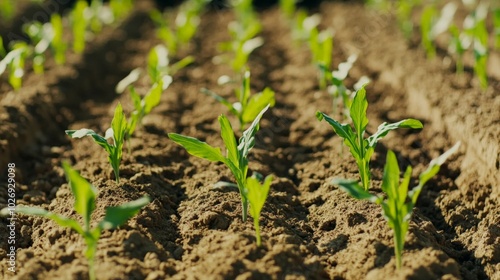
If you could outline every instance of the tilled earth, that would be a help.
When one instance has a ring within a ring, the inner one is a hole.
[[[316,120],[315,111],[332,112],[332,101],[325,91],[318,90],[316,72],[306,47],[294,45],[288,25],[275,7],[261,11],[265,44],[251,55],[252,89],[257,92],[268,86],[276,91],[276,105],[264,115],[255,148],[251,151],[250,170],[275,177],[261,219],[263,247],[256,247],[252,221],[242,222],[238,190],[213,188],[218,181],[230,181],[234,178],[224,165],[197,159],[168,139],[167,133],[174,132],[199,138],[213,145],[222,146],[217,118],[226,108],[198,91],[205,86],[231,99],[234,87],[216,85],[217,77],[231,73],[229,66],[213,63],[218,43],[230,39],[226,29],[233,16],[229,10],[210,11],[205,14],[194,42],[178,58],[192,53],[197,61],[175,75],[173,84],[163,93],[161,104],[149,115],[131,140],[130,153],[125,148],[120,185],[114,182],[110,165],[102,149],[88,139],[69,141],[64,129],[90,128],[102,134],[109,127],[115,106],[120,101],[128,113],[132,108],[128,94],[116,95],[113,87],[135,67],[145,67],[148,50],[159,43],[145,11],[139,9],[119,26],[108,28],[92,42],[84,56],[69,55],[66,67],[50,67],[44,76],[29,75],[22,90],[12,93],[2,77],[0,118],[1,184],[6,185],[7,162],[16,164],[17,203],[38,206],[76,218],[72,196],[61,169],[61,161],[67,160],[99,190],[95,221],[102,217],[106,206],[117,205],[149,194],[153,201],[127,224],[116,230],[104,232],[99,242],[96,263],[98,279],[314,279],[500,279],[500,94],[500,83],[493,79],[487,91],[481,91],[470,71],[457,79],[451,66],[440,58],[428,61],[420,47],[406,43],[392,19],[353,3],[323,3],[318,10],[323,16],[322,24],[335,29],[334,66],[353,54],[359,55],[347,83],[352,86],[364,74],[373,80],[367,88],[369,103],[369,132],[373,133],[381,122],[413,117],[423,121],[424,130],[396,130],[379,143],[372,161],[372,192],[379,193],[386,150],[395,150],[401,167],[414,166],[414,180],[431,160],[461,140],[460,153],[449,160],[423,190],[412,218],[403,256],[403,270],[395,270],[392,235],[378,206],[365,201],[356,201],[329,183],[333,177],[357,178],[357,167],[352,157],[328,124]],[[83,255],[84,243],[78,234],[45,219],[21,216],[16,227],[18,252],[17,273],[7,272],[5,245],[0,248],[1,279],[87,279],[87,264]],[[1,219],[0,241],[7,238],[7,220]],[[6,206],[7,195],[1,192],[0,207]],[[141,81],[138,91],[147,91],[147,81]]]

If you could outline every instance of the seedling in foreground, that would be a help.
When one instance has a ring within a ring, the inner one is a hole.
[[[349,124],[341,124],[322,112],[317,111],[316,116],[319,121],[324,120],[328,122],[333,128],[337,135],[344,139],[344,144],[349,147],[351,153],[355,159],[358,166],[362,184],[365,190],[368,190],[370,186],[370,175],[369,164],[377,143],[381,139],[391,131],[400,128],[415,128],[413,129],[423,128],[422,122],[414,119],[407,119],[394,123],[382,123],[378,128],[376,133],[365,139],[364,136],[369,121],[366,115],[368,104],[366,97],[366,92],[364,86],[357,91],[350,108],[350,114],[355,130],[354,132]]]
[[[189,154],[215,162],[222,162],[229,168],[235,177],[241,197],[242,205],[242,218],[245,222],[247,218],[247,212],[249,200],[247,193],[248,154],[255,144],[255,135],[259,128],[259,122],[262,116],[270,106],[266,106],[256,117],[250,127],[245,131],[237,144],[232,127],[226,116],[222,115],[218,118],[221,128],[221,136],[226,147],[226,156],[223,156],[219,148],[212,147],[212,146],[195,138],[172,133],[168,134],[169,138],[186,149]]]
[[[238,118],[240,126],[239,130],[243,131],[246,124],[252,122],[261,111],[267,106],[273,107],[275,103],[275,95],[274,91],[266,87],[263,91],[251,96],[250,85],[250,71],[245,71],[241,88],[234,92],[238,99],[238,102],[232,103],[219,95],[209,90],[203,88],[202,92],[212,97],[228,108],[230,112]]]
[[[395,154],[389,150],[387,154],[387,161],[384,170],[382,185],[383,192],[387,195],[387,200],[382,196],[374,195],[368,192],[354,180],[335,179],[332,183],[340,186],[340,188],[356,199],[368,200],[382,206],[383,215],[387,219],[389,227],[393,229],[395,249],[396,266],[400,270],[402,263],[402,253],[404,246],[405,238],[411,217],[412,211],[417,201],[419,195],[425,183],[438,173],[440,167],[446,160],[450,156],[458,150],[459,142],[455,146],[437,158],[431,161],[428,168],[419,176],[419,185],[408,192],[409,183],[411,178],[412,168],[408,166],[404,175],[403,181],[399,184],[399,177],[400,171]]]
[[[259,181],[259,178],[253,174],[252,176],[247,178],[244,192],[246,195],[250,204],[250,213],[254,220],[254,225],[256,236],[257,246],[261,246],[260,226],[259,222],[260,214],[268,195],[272,180],[272,175],[267,176],[262,185]]]
[[[19,205],[15,208],[14,212],[28,215],[39,216],[51,219],[62,227],[68,227],[74,230],[83,237],[87,247],[84,254],[88,261],[89,269],[89,278],[92,280],[96,279],[95,274],[94,262],[98,241],[103,230],[110,230],[122,225],[138,213],[140,209],[149,203],[150,199],[146,196],[131,202],[126,203],[119,206],[111,207],[107,207],[105,215],[95,228],[91,228],[90,223],[91,216],[96,206],[96,189],[86,180],[82,177],[66,163],[63,163],[63,167],[72,192],[75,198],[74,209],[83,219],[83,226],[75,219],[68,218],[41,208]],[[1,216],[10,215],[11,208],[5,208],[0,211]]]
[[[108,159],[113,169],[116,182],[119,183],[119,166],[121,162],[123,145],[125,137],[127,133],[127,121],[120,102],[115,109],[114,116],[110,127],[106,132],[104,137],[100,136],[92,130],[85,128],[77,130],[66,130],[65,133],[73,138],[81,138],[85,136],[90,136],[99,145],[105,149],[108,154]],[[111,139],[112,144],[108,143],[107,139]]]

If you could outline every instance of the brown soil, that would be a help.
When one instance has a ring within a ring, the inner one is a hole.
[[[350,85],[362,75],[369,75],[373,82],[368,86],[370,133],[382,122],[412,117],[421,119],[426,127],[420,131],[399,130],[391,133],[378,146],[372,163],[373,191],[378,192],[387,149],[395,151],[402,169],[413,165],[415,180],[431,160],[461,140],[460,154],[449,160],[423,190],[412,219],[403,256],[403,270],[395,270],[392,235],[378,206],[352,199],[328,182],[334,177],[357,178],[357,168],[351,156],[327,124],[316,120],[315,111],[332,112],[331,98],[317,88],[316,72],[306,48],[293,47],[289,30],[275,7],[261,11],[266,45],[253,53],[250,63],[254,91],[269,86],[276,91],[277,105],[264,115],[255,148],[251,152],[250,170],[275,176],[261,219],[263,247],[256,247],[252,221],[242,222],[239,194],[235,189],[213,189],[213,183],[234,179],[225,166],[194,158],[167,138],[166,133],[174,132],[200,138],[213,145],[222,146],[217,116],[226,112],[225,108],[198,91],[202,86],[231,97],[232,88],[215,85],[218,76],[232,73],[227,66],[212,64],[212,58],[218,54],[217,43],[228,39],[226,27],[232,16],[230,11],[211,11],[204,16],[197,36],[188,52],[196,55],[196,63],[176,74],[173,85],[162,95],[162,103],[148,116],[131,141],[131,153],[126,152],[120,169],[122,178],[120,185],[114,182],[110,166],[102,150],[89,139],[70,141],[64,134],[63,129],[90,128],[102,133],[108,128],[115,105],[121,101],[128,113],[132,109],[128,95],[114,95],[114,85],[134,67],[145,66],[146,52],[157,43],[151,24],[144,13],[136,12],[119,27],[102,34],[84,56],[73,58],[67,66],[50,70],[42,77],[30,76],[20,92],[2,92],[0,118],[2,185],[6,185],[7,162],[16,163],[17,204],[36,205],[74,218],[73,200],[60,165],[66,159],[99,189],[98,206],[92,218],[100,220],[106,206],[121,204],[147,194],[153,199],[138,215],[119,229],[104,232],[99,242],[96,262],[98,279],[483,279],[500,279],[500,94],[500,83],[494,79],[486,92],[480,91],[470,72],[457,79],[451,68],[439,59],[428,61],[420,48],[408,46],[391,19],[352,3],[323,3],[320,9],[324,23],[336,29],[334,66],[355,52],[359,57],[351,73]],[[16,227],[18,252],[17,273],[7,272],[5,245],[0,248],[0,279],[87,279],[87,264],[83,254],[84,244],[78,234],[45,219],[21,216]],[[0,240],[7,240],[6,220],[2,218],[0,225]],[[1,192],[0,208],[6,206],[6,194]]]

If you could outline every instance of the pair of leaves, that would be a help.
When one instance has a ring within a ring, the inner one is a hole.
[[[408,192],[412,172],[412,168],[408,166],[400,183],[399,177],[400,171],[396,157],[392,151],[388,151],[386,159],[387,161],[384,170],[382,185],[383,192],[388,196],[385,200],[383,196],[374,195],[365,190],[356,180],[335,179],[331,182],[339,187],[343,190],[356,199],[367,200],[381,205],[384,216],[388,221],[389,226],[394,230],[395,247],[396,255],[397,267],[401,268],[401,255],[404,245],[404,241],[413,209],[417,201],[419,195],[424,185],[434,176],[438,173],[441,165],[453,154],[459,149],[460,142],[437,158],[432,160],[426,170],[420,174],[418,185]]]
[[[267,198],[270,188],[272,180],[272,175],[267,176],[262,184],[260,182],[258,177],[254,175],[247,178],[244,192],[249,202],[250,206],[250,213],[254,220],[254,225],[256,233],[257,246],[261,246],[260,226],[259,221],[260,215],[263,207]]]
[[[229,168],[235,177],[242,199],[243,211],[242,215],[245,222],[246,218],[246,211],[248,204],[247,198],[245,192],[244,193],[248,168],[248,154],[255,144],[255,135],[259,128],[259,121],[270,106],[268,105],[257,115],[248,129],[244,131],[242,136],[237,144],[232,127],[226,116],[222,115],[218,118],[221,128],[221,136],[226,148],[226,157],[222,154],[221,150],[195,138],[174,133],[167,134],[171,140],[184,147],[188,153],[194,156],[216,162],[222,162]]]
[[[350,114],[354,127],[354,132],[349,124],[341,124],[327,115],[318,111],[316,114],[317,119],[321,121],[323,119],[331,125],[337,135],[344,139],[344,144],[349,147],[351,153],[356,160],[359,169],[362,182],[365,189],[369,189],[369,182],[370,178],[369,165],[370,159],[374,152],[375,147],[379,140],[386,136],[389,132],[398,128],[409,128],[418,129],[424,127],[420,121],[413,119],[407,119],[394,123],[382,123],[378,128],[376,133],[365,139],[364,136],[369,121],[366,114],[367,112],[368,102],[366,98],[366,91],[363,85],[356,93],[350,108]]]
[[[85,136],[90,136],[99,145],[105,149],[108,154],[108,159],[114,171],[116,180],[119,183],[119,167],[122,157],[122,153],[123,145],[128,126],[121,104],[119,103],[115,109],[114,116],[110,127],[106,132],[104,137],[99,135],[92,130],[85,128],[77,130],[66,130],[65,133],[73,138],[81,138]],[[112,139],[110,144],[107,139]]]
[[[261,111],[267,106],[273,107],[275,104],[275,95],[274,91],[266,87],[263,91],[253,95],[251,95],[250,84],[250,71],[245,71],[241,88],[234,93],[238,98],[238,102],[232,103],[214,92],[207,89],[202,89],[203,93],[214,98],[216,100],[228,108],[230,112],[238,118],[240,125],[240,132],[244,129],[245,125],[255,120]]]

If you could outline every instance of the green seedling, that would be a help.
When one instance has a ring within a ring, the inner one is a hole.
[[[215,58],[214,61],[228,61],[234,72],[238,75],[245,69],[250,55],[254,50],[263,45],[264,42],[262,38],[256,36],[262,31],[262,25],[254,11],[253,12],[252,2],[247,0],[235,0],[231,2],[236,16],[236,20],[229,23],[228,28],[232,39],[228,42],[224,42],[219,45],[219,49],[220,51],[229,53],[226,59],[224,55]]]
[[[331,182],[339,187],[343,190],[356,199],[365,200],[381,205],[383,214],[394,234],[394,247],[397,269],[400,269],[402,265],[402,252],[404,247],[405,239],[409,226],[413,209],[416,204],[419,195],[424,185],[439,172],[440,166],[454,153],[458,150],[460,143],[457,143],[455,146],[437,158],[431,161],[428,168],[420,174],[418,185],[408,192],[412,171],[412,167],[408,165],[401,184],[399,179],[400,171],[395,154],[389,150],[387,154],[382,183],[382,190],[387,196],[387,199],[380,195],[373,195],[367,191],[354,180],[335,179]]]
[[[313,60],[313,64],[317,66],[319,75],[318,77],[320,89],[325,89],[329,80],[331,79],[331,74],[330,70],[333,54],[333,37],[334,33],[333,30],[329,29],[324,30],[318,33],[317,29],[313,29],[309,42],[310,49],[312,53]]]
[[[292,22],[297,8],[296,5],[297,0],[279,0],[279,3],[280,9],[285,18],[289,21]]]
[[[248,154],[255,144],[255,135],[259,128],[259,122],[262,116],[270,106],[267,106],[258,114],[253,122],[247,130],[243,132],[242,136],[237,144],[232,127],[226,116],[222,115],[218,118],[221,128],[221,136],[224,142],[226,149],[226,156],[222,155],[220,148],[216,148],[195,138],[172,133],[168,134],[169,138],[186,149],[189,154],[214,162],[222,162],[228,167],[234,176],[241,196],[242,208],[242,219],[246,222],[248,205],[249,201],[246,190],[247,190]]]
[[[44,71],[45,53],[50,46],[53,36],[52,28],[50,24],[43,24],[39,22],[35,22],[24,26],[24,30],[30,39],[32,47],[33,64],[33,68],[34,72],[41,75]]]
[[[357,55],[352,55],[348,57],[347,61],[339,64],[338,70],[332,71],[331,76],[331,86],[328,87],[328,94],[332,97],[333,103],[333,114],[335,117],[338,105],[340,99],[341,103],[341,107],[343,108],[343,115],[345,119],[349,119],[349,108],[351,107],[353,96],[354,98],[354,92],[347,88],[345,84],[345,80],[348,75],[350,70],[357,59]],[[362,76],[359,80],[354,86],[354,89],[357,90],[371,81],[367,76]]]
[[[189,0],[181,5],[175,18],[173,26],[166,20],[161,12],[157,10],[153,10],[150,14],[150,17],[156,25],[157,30],[156,30],[158,38],[162,40],[172,55],[176,55],[178,51],[186,46],[191,40],[195,34],[200,22],[200,15],[208,2],[208,0]]]
[[[192,56],[188,56],[175,63],[170,66],[169,54],[168,49],[163,45],[157,45],[149,52],[148,59],[148,72],[150,79],[152,83],[156,83],[163,79],[164,76],[169,75],[173,76],[175,73],[184,68],[193,62],[194,62],[194,58]]]
[[[466,34],[462,32],[453,24],[450,28],[450,33],[451,37],[449,49],[451,53],[454,53],[456,57],[456,73],[460,75],[464,72],[464,68],[463,57],[466,51],[471,45],[472,41],[471,37]]]
[[[350,108],[350,114],[355,130],[354,132],[349,124],[341,124],[322,112],[317,111],[316,116],[319,121],[324,120],[330,124],[337,135],[344,139],[344,144],[350,148],[350,152],[355,159],[358,166],[362,184],[365,190],[368,190],[370,186],[370,176],[369,164],[377,143],[381,139],[386,136],[389,132],[398,128],[409,128],[418,129],[424,127],[420,121],[413,119],[407,119],[394,123],[382,123],[378,128],[377,132],[365,139],[364,137],[366,130],[369,121],[366,114],[368,105],[365,88],[363,87],[357,91]]]
[[[404,35],[409,40],[413,31],[413,22],[411,17],[414,9],[421,3],[421,0],[397,0],[396,3],[396,7],[397,19],[400,27]],[[382,6],[389,7],[390,5],[389,1],[381,1],[387,3]]]
[[[109,2],[109,6],[112,12],[114,20],[117,20],[123,18],[132,11],[133,7],[133,1],[131,0],[110,0]]]
[[[301,45],[302,43],[307,41],[308,35],[309,32],[305,30],[305,25],[304,23],[308,17],[307,11],[303,9],[299,9],[295,14],[295,16],[293,20],[292,29],[291,34],[292,32],[292,37],[296,45]],[[317,14],[316,17],[320,17]],[[318,26],[316,24],[314,27]],[[319,25],[319,20],[318,23]]]
[[[141,208],[148,204],[151,200],[146,196],[119,206],[107,207],[104,218],[98,223],[96,227],[91,228],[91,216],[96,207],[96,202],[97,190],[87,180],[82,177],[66,163],[63,163],[63,167],[72,192],[75,198],[74,209],[83,219],[83,226],[75,219],[69,218],[56,213],[50,212],[44,209],[36,207],[30,207],[22,205],[18,205],[15,209],[5,208],[0,211],[1,216],[10,215],[11,211],[27,215],[38,216],[51,219],[59,225],[63,227],[67,227],[72,229],[82,236],[86,244],[86,249],[84,254],[87,259],[89,268],[88,273],[91,280],[96,280],[94,261],[98,242],[101,235],[104,230],[110,230],[118,227],[124,224],[139,212]]]
[[[14,17],[15,9],[15,5],[16,1],[10,0],[3,0],[1,1],[0,2],[0,14],[1,22],[7,21],[13,18]]]
[[[254,220],[254,224],[255,232],[256,236],[257,246],[261,246],[260,224],[259,223],[260,214],[268,195],[270,188],[272,180],[272,175],[267,176],[262,185],[259,181],[259,178],[253,174],[252,176],[247,178],[244,192],[248,199],[250,205],[250,209],[249,211]]]
[[[238,99],[238,101],[234,103],[231,102],[210,90],[203,88],[202,92],[214,98],[223,105],[227,107],[232,114],[237,117],[240,125],[238,130],[243,131],[246,125],[254,120],[261,111],[267,106],[273,107],[275,104],[275,95],[274,91],[266,87],[263,91],[253,95],[251,95],[250,84],[250,72],[246,71],[243,76],[242,85],[240,89],[235,90],[235,94]]]
[[[120,102],[115,109],[114,116],[110,127],[106,132],[104,137],[100,136],[92,130],[84,128],[77,130],[66,130],[65,133],[73,138],[81,138],[85,136],[90,136],[99,146],[103,147],[108,154],[108,159],[113,169],[116,182],[119,183],[119,166],[121,162],[123,145],[125,136],[127,133],[127,121]],[[113,143],[108,143],[108,139]]]
[[[498,9],[494,9],[493,14],[494,31],[495,37],[495,47],[496,49],[500,49],[500,8],[496,8]]]
[[[78,54],[82,54],[85,48],[86,38],[86,29],[89,24],[85,15],[85,11],[87,10],[88,6],[87,1],[83,0],[78,0],[75,5],[71,13],[72,22],[73,42],[73,51]]]
[[[22,79],[24,75],[25,71],[24,72],[25,62],[26,58],[31,55],[32,49],[24,42],[17,42],[12,46],[12,50],[0,61],[0,76],[7,70],[9,70],[9,83],[13,88],[15,90],[19,90],[22,86]]]
[[[465,18],[463,25],[464,29],[464,33],[472,38],[472,47],[475,61],[474,66],[474,71],[479,81],[481,88],[486,89],[488,86],[487,65],[488,57],[488,42],[489,36],[486,25],[486,19],[488,12],[488,5],[481,3],[477,7],[472,13]]]
[[[435,7],[431,5],[425,7],[422,13],[421,20],[421,29],[422,45],[426,51],[428,58],[434,58],[436,54],[436,49],[434,43],[434,35],[432,31],[436,16],[437,12]]]
[[[143,98],[138,94],[134,86],[130,84],[123,84],[119,85],[120,88],[117,87],[117,92],[122,93],[127,85],[129,90],[134,107],[134,111],[132,112],[128,122],[127,128],[127,132],[125,138],[128,139],[132,136],[137,126],[141,125],[143,118],[150,113],[152,109],[159,105],[161,98],[162,93],[169,87],[172,82],[172,76],[165,75],[152,86]],[[121,83],[124,81],[127,83],[131,83],[138,79],[139,73],[132,71]],[[124,89],[118,92],[122,88]]]
[[[67,44],[63,39],[63,33],[64,31],[61,17],[58,13],[51,15],[50,25],[52,30],[53,35],[52,37],[51,46],[54,52],[54,57],[57,64],[61,65],[65,63],[66,58],[65,53],[67,48]]]

